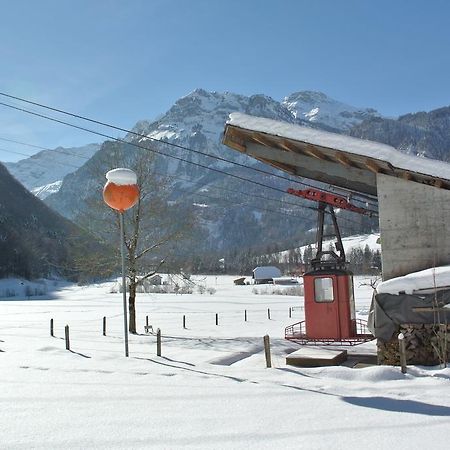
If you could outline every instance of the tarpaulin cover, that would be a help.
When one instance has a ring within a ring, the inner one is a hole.
[[[450,303],[450,290],[449,289],[425,295],[413,295],[403,294],[395,295],[387,293],[376,294],[373,298],[368,319],[368,327],[374,336],[384,341],[389,341],[397,330],[398,331],[399,325],[408,323],[421,324],[434,324],[437,318],[436,313],[432,311],[426,312],[415,312],[413,308],[431,308],[437,304],[441,308]],[[439,318],[441,323],[450,323],[450,308],[445,308],[447,311],[439,311]]]

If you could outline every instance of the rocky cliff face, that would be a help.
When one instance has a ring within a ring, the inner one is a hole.
[[[444,107],[439,109],[428,112],[421,112],[402,116],[397,119],[388,119],[379,117],[373,118],[369,118],[354,127],[350,131],[350,135],[357,137],[377,141],[391,145],[406,153],[446,161],[450,161],[450,107]]]

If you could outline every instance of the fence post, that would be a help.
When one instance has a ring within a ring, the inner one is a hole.
[[[146,314],[146,330],[148,330],[149,324],[148,314],[147,316]]]
[[[158,327],[156,334],[157,342],[157,356],[161,356],[161,331]]]
[[[50,319],[50,334],[53,338],[54,336],[54,319],[52,319],[54,318]]]
[[[106,318],[104,315],[103,320],[103,336],[106,336]]]
[[[66,350],[70,350],[70,342],[69,331],[69,327],[67,324],[65,327],[65,338]]]
[[[398,336],[399,348],[400,358],[401,372],[405,374],[406,372],[407,374],[406,354],[405,344],[404,335],[405,334],[401,333]]]
[[[270,321],[271,317],[270,314],[270,310],[268,307],[267,312],[268,318]]]
[[[245,310],[244,313],[244,319],[246,323],[247,321],[247,310]]]
[[[186,326],[186,318],[184,314],[183,316],[183,327],[185,330]]]
[[[217,314],[216,312],[215,319],[215,323],[217,327],[219,323],[219,321],[218,312]]]
[[[268,335],[265,335],[263,339],[264,341],[264,346],[266,362],[266,366],[267,368],[271,368],[272,366],[271,362],[270,343],[270,339]]]
[[[289,307],[289,318],[293,317],[292,316],[292,309],[293,308]]]

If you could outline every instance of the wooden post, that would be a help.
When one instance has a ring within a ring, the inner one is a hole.
[[[216,313],[215,318],[215,323],[217,327],[219,323],[218,313]]]
[[[103,336],[106,336],[106,317],[103,317]]]
[[[268,335],[265,335],[263,339],[264,341],[264,346],[266,362],[266,366],[267,368],[271,368],[272,366],[271,362],[270,343],[270,339]]]
[[[50,319],[50,334],[53,338],[54,336],[54,319],[52,319],[54,318]]]
[[[183,327],[185,330],[186,326],[186,318],[184,314],[183,316]]]
[[[244,319],[246,323],[247,321],[247,310],[245,310],[244,313]]]
[[[292,309],[293,308],[289,307],[289,318],[292,318]]]
[[[161,331],[158,327],[156,334],[157,340],[157,356],[161,356]]]
[[[65,338],[66,350],[70,350],[70,342],[69,331],[69,327],[67,324],[65,327]]]
[[[270,310],[268,307],[267,312],[268,318],[270,321],[271,317],[270,314]]]
[[[398,336],[399,348],[400,358],[401,372],[405,374],[407,371],[406,355],[405,342],[403,333],[400,333]]]

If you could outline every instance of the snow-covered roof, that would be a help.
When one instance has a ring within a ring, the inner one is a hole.
[[[407,294],[420,293],[427,293],[436,289],[450,288],[450,266],[449,265],[432,268],[408,274],[407,275],[391,279],[381,283],[377,287],[377,293],[387,293],[396,295],[402,292]]]
[[[260,267],[256,267],[253,271],[253,277],[256,279],[268,279],[276,277],[281,277],[281,273],[280,269],[274,266],[258,266]]]
[[[407,155],[388,145],[334,133],[240,113],[231,113],[226,126],[224,140],[225,144],[258,159],[263,160],[285,171],[345,187],[353,188],[350,182],[345,183],[345,178],[354,179],[354,187],[362,192],[376,193],[375,173],[382,173],[447,188],[446,182],[450,182],[450,164],[440,161]],[[304,157],[315,160],[317,168],[313,169],[315,176],[311,177],[304,163]],[[271,148],[271,153],[261,153],[261,146]],[[335,175],[330,168],[330,164],[335,167]],[[345,174],[341,173],[344,165]],[[337,164],[340,168],[336,169]]]

